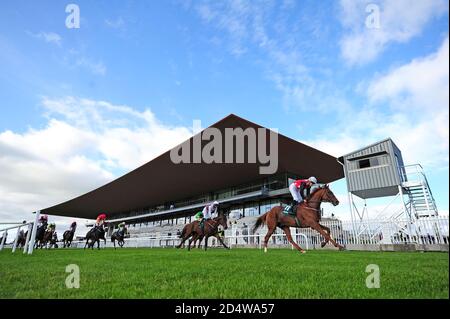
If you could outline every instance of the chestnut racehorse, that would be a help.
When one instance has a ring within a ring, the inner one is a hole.
[[[182,233],[180,237],[182,239],[180,244],[175,247],[181,248],[186,240],[190,238],[188,246],[188,250],[190,250],[191,244],[198,239],[205,239],[204,249],[207,250],[207,245],[209,237],[216,237],[219,242],[227,249],[229,249],[223,241],[219,234],[219,229],[217,228],[221,225],[225,230],[228,227],[226,213],[220,212],[217,217],[204,221],[204,225],[202,228],[199,221],[195,221],[185,226]]]
[[[283,213],[283,206],[278,206],[274,207],[268,212],[258,218],[252,232],[254,232],[265,223],[268,227],[268,231],[264,239],[264,251],[267,252],[267,244],[270,238],[277,227],[280,227],[285,233],[289,242],[298,250],[302,253],[306,253],[292,238],[290,231],[290,227],[305,228],[311,228],[317,231],[325,238],[325,242],[320,243],[323,248],[330,240],[333,245],[341,250],[345,248],[334,241],[331,236],[329,228],[320,224],[320,206],[322,202],[330,202],[335,206],[340,203],[326,184],[312,192],[309,199],[297,206],[296,217]]]

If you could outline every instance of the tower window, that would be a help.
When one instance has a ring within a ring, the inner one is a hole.
[[[358,165],[360,169],[365,168],[371,167],[378,166],[380,165],[378,157],[374,157],[370,158],[364,159],[358,161]]]

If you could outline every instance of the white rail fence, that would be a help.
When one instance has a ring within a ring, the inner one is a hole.
[[[355,224],[350,221],[332,220],[323,221],[322,224],[330,229],[333,239],[340,244],[345,246],[362,245],[405,244],[436,245],[449,245],[449,218],[441,217],[425,217],[411,223],[407,220],[399,220],[385,219],[366,221],[362,224]],[[248,247],[261,248],[267,229],[262,227],[255,234],[251,233],[250,227],[246,228],[230,228],[225,231],[225,243],[231,247]],[[180,243],[180,239],[176,236],[155,236],[151,237],[145,237],[125,238],[125,247],[131,248],[147,247],[151,248],[164,247],[174,247]],[[291,234],[293,238],[302,248],[309,249],[319,248],[324,239],[319,233],[309,228],[291,228]],[[269,240],[269,247],[292,247],[292,245],[288,242],[285,233],[278,229]],[[215,238],[211,238],[208,243],[208,247],[223,247]],[[73,241],[71,248],[84,248],[86,241]],[[0,249],[7,245],[15,250],[17,239],[17,234],[14,243],[5,244],[4,239],[0,244]],[[19,226],[28,228],[28,237],[32,232],[34,223],[28,223]],[[115,247],[108,237],[105,245],[102,240],[99,247]],[[28,252],[32,251],[33,246],[29,245]],[[32,242],[29,237],[27,241]],[[95,243],[94,248],[98,248]],[[24,253],[27,251],[25,246]]]
[[[40,216],[40,212],[38,210],[35,214],[35,222],[13,223],[4,223],[1,225],[12,224],[14,225],[8,227],[0,229],[0,251],[6,247],[11,248],[12,254],[16,251],[18,244],[19,237],[21,230],[26,229],[26,234],[25,242],[22,248],[24,254],[28,253],[30,256],[33,252],[34,248],[38,222]],[[8,236],[8,231],[16,231],[13,243],[8,244],[6,243]]]

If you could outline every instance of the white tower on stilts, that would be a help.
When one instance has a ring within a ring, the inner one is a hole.
[[[407,242],[414,242],[419,236],[415,235],[415,221],[423,217],[438,216],[438,210],[426,177],[421,165],[417,164],[405,166],[403,162],[401,151],[390,138],[378,142],[340,157],[338,161],[343,165],[347,186],[354,239],[358,242],[367,238],[371,238],[377,234],[382,234],[381,243],[391,243],[393,238],[403,235]],[[392,197],[391,201],[369,221],[369,209],[367,203],[367,199]],[[357,203],[358,197],[362,204]],[[396,227],[392,227],[393,223]]]

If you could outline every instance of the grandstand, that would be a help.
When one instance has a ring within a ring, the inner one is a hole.
[[[271,151],[276,152],[277,168],[273,174],[261,174],[259,169],[262,163],[248,160],[242,162],[224,163],[174,163],[171,159],[170,150],[135,170],[102,187],[61,204],[42,210],[44,214],[94,219],[99,213],[105,212],[108,216],[108,220],[113,226],[125,220],[128,225],[132,237],[174,234],[186,223],[190,222],[195,214],[211,201],[219,200],[221,209],[236,215],[234,228],[240,228],[242,224],[252,225],[255,218],[276,206],[291,199],[288,187],[293,179],[304,178],[314,175],[321,183],[329,183],[344,177],[343,168],[334,157],[232,114],[209,127],[224,133],[228,130],[254,131],[258,140],[263,136],[275,134],[277,146]],[[242,141],[244,154],[250,154],[249,136]],[[201,136],[206,129],[180,145],[194,145],[194,140]],[[239,143],[235,141],[236,150]],[[206,142],[202,140],[202,148]]]

